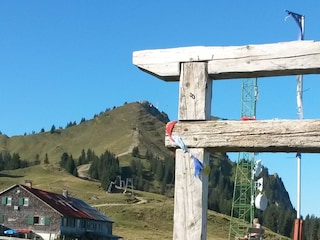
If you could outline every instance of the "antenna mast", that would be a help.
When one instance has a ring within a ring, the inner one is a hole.
[[[254,178],[253,172],[254,168],[254,153],[245,152],[241,152],[238,156],[238,160],[236,170],[231,215],[230,226],[229,231],[229,235],[228,239],[231,240],[235,239],[235,237],[242,237],[247,234],[248,222],[252,223],[254,216],[254,199],[255,195]],[[257,79],[243,79],[242,90],[241,115],[241,120],[256,120],[256,105],[258,94]]]

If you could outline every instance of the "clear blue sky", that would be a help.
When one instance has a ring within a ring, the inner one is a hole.
[[[141,71],[132,64],[132,52],[138,50],[169,48],[188,46],[222,46],[270,43],[296,40],[298,36],[298,27],[292,18],[286,19],[285,9],[305,15],[305,40],[319,40],[320,1],[283,0],[279,1],[236,0],[214,1],[210,0],[186,1],[119,0],[115,1],[100,0],[40,1],[30,1],[2,0],[0,4],[0,107],[1,111],[0,124],[0,131],[9,136],[28,134],[33,131],[38,132],[43,128],[48,131],[53,124],[57,127],[65,127],[69,121],[80,123],[81,118],[90,119],[96,114],[114,106],[119,106],[126,102],[145,100],[149,101],[168,114],[171,120],[177,119],[178,97],[178,83],[167,83]],[[257,106],[257,119],[281,118],[286,119],[297,119],[296,94],[296,77],[283,77],[259,79],[259,100]],[[241,96],[241,81],[237,80],[215,81],[213,87],[212,115],[230,119],[240,118]],[[320,163],[320,154],[302,154],[302,215],[314,214],[320,218],[320,210],[317,203],[320,196],[320,192],[316,186]],[[277,172],[284,182],[294,206],[296,206],[296,165],[295,154],[259,154],[270,173]],[[304,76],[304,119],[319,119],[319,75]]]

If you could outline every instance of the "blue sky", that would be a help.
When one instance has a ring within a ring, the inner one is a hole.
[[[8,136],[21,135],[25,133],[39,132],[43,128],[48,131],[53,124],[57,127],[65,127],[69,121],[80,123],[81,118],[90,119],[96,114],[114,106],[119,106],[126,102],[145,100],[149,101],[168,114],[171,120],[177,119],[178,99],[178,83],[164,82],[141,71],[132,64],[132,51],[189,46],[230,46],[271,43],[297,40],[299,31],[298,27],[292,18],[285,19],[286,9],[305,15],[305,40],[319,40],[320,2],[308,0],[304,2],[295,0],[267,1],[246,0],[238,1],[227,0],[223,1],[202,0],[194,1],[167,0],[163,1],[141,0],[137,1],[129,0],[106,1],[99,0],[39,1],[31,0],[27,1],[5,0],[0,2],[0,80],[1,102],[0,131]],[[258,79],[259,99],[257,105],[257,119],[281,118],[286,119],[297,119],[296,94],[296,78],[293,76]],[[241,80],[222,80],[213,83],[212,115],[230,119],[239,119],[241,106]],[[302,154],[302,196],[301,209],[303,215],[312,214],[320,217],[320,208],[316,205],[320,195],[320,191],[315,188],[320,165],[320,154]],[[296,208],[296,165],[295,154],[280,154],[258,154],[270,173],[277,172],[284,182],[292,202]],[[315,119],[320,117],[318,97],[320,86],[318,75],[304,76],[304,93],[303,106],[305,119]],[[235,154],[231,154],[232,160],[237,160]]]

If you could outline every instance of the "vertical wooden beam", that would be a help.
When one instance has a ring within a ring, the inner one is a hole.
[[[180,82],[179,101],[179,105],[178,120],[209,120],[211,112],[212,85],[212,80],[208,78],[207,67],[207,62],[189,62],[187,63],[182,63],[181,66]]]
[[[210,154],[202,148],[191,148],[188,152],[184,152],[180,149],[176,150],[175,188],[174,223],[173,240],[205,240],[207,233],[207,213],[208,191],[208,176],[202,173],[200,178],[195,177],[194,172],[194,160],[189,156],[192,154],[200,160],[203,164],[208,165]],[[212,84],[212,80],[208,78],[207,67],[207,63],[203,62],[189,62],[187,63],[182,63],[181,69],[179,99],[179,121],[188,120],[207,120],[210,118],[211,110]]]
[[[175,182],[174,218],[174,233],[173,240],[205,240],[207,233],[207,216],[208,182],[208,176],[202,173],[200,178],[194,177],[194,164],[193,159],[191,159],[188,153],[185,153],[181,150],[177,148],[176,153]],[[209,164],[209,153],[200,148],[194,148],[189,151],[205,164]]]

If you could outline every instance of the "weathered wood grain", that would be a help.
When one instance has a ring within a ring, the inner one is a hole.
[[[194,122],[190,121],[181,121],[176,124],[173,129],[173,134],[179,135],[187,146],[193,148],[205,148],[215,152],[293,152],[320,153],[320,120],[254,120],[250,121],[198,121]],[[167,147],[174,147],[173,143],[167,135],[164,142]]]
[[[202,162],[208,164],[210,154],[203,148],[192,148],[188,154],[179,149],[176,150],[175,188],[175,193],[173,239],[176,240],[205,240],[207,233],[207,213],[208,191],[208,176],[202,174],[200,179],[194,176],[194,162],[190,155],[190,153],[196,156]],[[212,89],[211,84],[212,80],[208,78],[207,67],[207,63],[199,62],[191,62],[189,63],[182,63],[182,73],[180,77],[179,102],[178,116],[179,120],[208,120],[211,115],[211,103]]]
[[[316,74],[320,73],[320,42],[310,41],[293,41],[291,42],[285,42],[268,44],[237,46],[215,47],[207,47],[201,46],[151,50],[137,51],[133,52],[133,64],[140,68],[140,69],[166,81],[179,81],[180,71],[181,71],[180,64],[186,62],[208,62],[208,73],[211,79],[224,79],[247,78],[275,76],[306,74]]]
[[[193,160],[188,153],[185,153],[181,150],[177,148],[176,153],[175,182],[174,218],[174,224],[173,239],[178,240],[182,239],[187,240],[205,240],[207,232],[207,210],[208,188],[208,175],[202,174],[200,179],[194,176],[194,164]],[[203,149],[191,149],[190,152],[198,158],[202,162],[207,165],[209,165],[209,158],[210,154]]]
[[[183,63],[182,66],[180,85],[179,100],[179,105],[178,120],[204,120],[210,118],[212,94],[212,80],[208,78],[207,68],[207,64],[203,62],[193,62],[189,63]]]
[[[216,152],[305,152],[316,153],[320,152],[320,120],[273,120],[251,121],[200,121],[209,119],[211,107],[212,87],[212,80],[225,79],[262,77],[320,73],[320,43],[312,41],[295,41],[269,44],[223,47],[191,47],[168,49],[137,51],[133,53],[133,62],[138,68],[166,81],[180,81],[178,122],[172,132],[180,136],[189,149],[185,154],[181,149],[176,149],[175,195],[174,218],[174,240],[206,239],[206,225],[208,178],[202,174],[201,180],[193,177],[194,166],[189,154],[194,152],[202,163],[208,161],[208,150]],[[167,135],[164,143],[168,147],[175,147]]]

